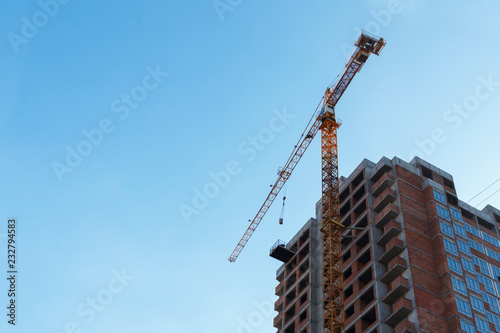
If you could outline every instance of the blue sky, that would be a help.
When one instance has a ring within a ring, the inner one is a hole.
[[[61,1],[43,0],[0,3],[0,55],[0,150],[4,159],[0,166],[0,215],[5,235],[7,218],[18,220],[18,270],[17,329],[6,323],[5,314],[0,325],[5,332],[145,332],[276,332],[272,325],[274,313],[267,308],[274,301],[275,271],[280,264],[268,257],[268,250],[278,238],[287,240],[314,214],[314,204],[320,197],[320,142],[316,138],[288,182],[284,226],[279,226],[280,203],[272,207],[235,265],[226,261],[276,179],[276,169],[284,163],[328,85],[341,71],[361,27],[386,39],[388,44],[379,57],[372,56],[339,102],[335,112],[344,121],[339,133],[340,172],[347,176],[365,157],[376,162],[383,156],[410,159],[418,149],[425,159],[453,175],[459,197],[466,202],[499,177],[500,68],[498,64],[500,23],[497,16],[500,6],[497,1],[455,1],[453,5],[422,0],[342,2],[320,1],[312,3],[229,1],[188,2],[151,0],[136,2]],[[192,205],[197,190],[203,191],[214,175],[228,169],[232,171],[187,220],[179,208]],[[259,134],[268,136],[254,153],[243,152]],[[470,203],[476,205],[500,188],[500,181]],[[483,202],[500,208],[500,192]],[[6,291],[1,291],[3,304],[7,304]]]

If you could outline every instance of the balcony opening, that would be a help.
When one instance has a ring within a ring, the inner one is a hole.
[[[287,279],[285,289],[288,291],[291,286],[296,282],[296,274],[295,272]]]
[[[364,273],[360,276],[359,277],[359,281],[360,285],[359,288],[361,289],[365,287],[367,285],[373,280],[373,276],[371,268]]]
[[[356,188],[364,179],[364,175],[363,170],[352,182],[353,189],[354,188]]]
[[[351,259],[351,250],[348,250],[343,256],[343,262],[347,262],[347,259],[348,261],[350,257]]]
[[[347,309],[345,310],[345,314],[346,320],[354,314],[354,306],[352,305]]]
[[[447,192],[446,191],[446,195],[448,203],[454,205],[454,206],[458,206],[458,201],[457,197]]]
[[[367,329],[373,324],[377,321],[375,308],[372,309],[372,310],[368,312],[365,316],[363,316],[361,320],[362,322],[362,329],[363,331]]]
[[[355,212],[355,219],[358,219],[365,211],[367,206],[366,204],[366,200],[365,200],[355,209],[354,214]]]
[[[357,261],[358,263],[358,270],[362,270],[360,269],[365,266],[371,259],[371,255],[370,250],[369,248],[364,254],[359,257]]]
[[[288,322],[290,319],[294,317],[295,313],[295,305],[293,305],[287,312],[286,310],[285,317],[285,322]]]
[[[295,325],[294,323],[290,323],[292,324],[290,325],[285,329],[284,333],[295,333]]]
[[[308,241],[309,237],[309,229],[307,229],[302,235],[299,240],[299,246],[301,246]]]
[[[433,174],[431,170],[423,166],[420,166],[422,172],[422,176],[430,179],[434,178],[432,176]]]
[[[473,220],[474,216],[474,214],[469,211],[462,208],[461,210],[462,216],[467,218],[471,220]]]
[[[356,224],[356,228],[357,227],[365,228],[368,224],[368,219],[366,215],[365,217]]]
[[[299,305],[303,305],[308,299],[308,295],[307,292],[302,296],[301,297],[299,301]]]
[[[494,231],[495,231],[495,227],[492,223],[488,222],[485,220],[479,217],[477,217],[478,224],[483,227],[489,230]]]
[[[298,258],[294,257],[296,258],[291,259],[286,266],[286,270],[288,274],[289,273],[295,268],[297,264],[296,259]]]
[[[289,306],[288,305],[295,300],[296,294],[295,289],[294,289],[286,295],[285,300],[285,306]]]
[[[366,293],[364,293],[360,298],[361,303],[360,305],[362,310],[371,303],[374,299],[374,291],[372,286]]]
[[[343,236],[347,236],[349,237],[342,237],[341,243],[342,245],[342,249],[348,248],[346,247],[352,242],[353,238],[349,236],[352,236],[352,230],[350,230]]]
[[[341,221],[345,215],[350,211],[351,207],[350,203],[349,201],[345,203],[344,206],[341,207],[340,211],[340,215]]]
[[[350,267],[348,268],[347,268],[343,274],[343,280],[346,281],[352,274],[352,268]]]
[[[302,259],[303,261],[305,257],[309,255],[309,246],[305,246],[299,253],[298,258],[299,256],[299,262],[302,262]]]
[[[358,252],[362,250],[369,242],[369,232],[366,233],[366,234],[359,239],[356,243],[356,247]]]
[[[306,260],[299,268],[299,276],[302,276],[309,268],[309,260]]]
[[[354,204],[356,204],[365,194],[366,193],[365,188],[363,185],[353,196],[354,200]]]
[[[304,278],[299,282],[298,291],[300,294],[309,284],[309,277],[307,276]]]
[[[356,333],[355,330],[355,325],[352,326],[352,327],[347,330],[346,329],[346,333]]]
[[[497,223],[500,223],[500,216],[499,216],[495,214],[493,214],[494,218]]]
[[[351,284],[351,286],[345,289],[344,290],[344,300],[349,298],[353,293],[353,287]]]
[[[443,180],[443,184],[448,187],[452,189],[455,189],[453,181],[448,179],[444,177],[442,178]]]
[[[300,323],[304,321],[307,317],[307,309],[306,309],[300,314],[299,321]]]
[[[352,226],[351,225],[352,223],[350,215],[346,215],[348,216],[343,220],[342,219],[342,224],[346,227]]]
[[[346,187],[346,189],[340,193],[339,199],[341,203],[342,202],[347,198],[348,198],[349,194],[350,194],[349,187]]]

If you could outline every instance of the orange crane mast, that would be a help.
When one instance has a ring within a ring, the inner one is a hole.
[[[322,214],[321,229],[323,241],[323,307],[324,333],[344,332],[344,320],[343,295],[341,234],[344,227],[340,221],[337,131],[342,122],[336,118],[334,107],[337,103],[354,77],[360,70],[368,58],[372,54],[378,55],[385,45],[385,40],[362,31],[355,42],[356,47],[347,62],[343,71],[332,85],[328,87],[325,93],[298,143],[281,171],[267,198],[229,258],[229,262],[234,262],[239,255],[284,185],[319,130],[321,130],[322,178]]]

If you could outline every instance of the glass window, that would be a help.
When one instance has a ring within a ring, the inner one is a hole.
[[[491,277],[491,272],[490,274],[488,263],[485,261],[477,257],[473,256],[473,262],[480,267],[480,270],[483,274],[488,276]]]
[[[480,237],[480,235],[478,229],[475,228],[467,224],[464,224],[464,226],[466,230],[467,231],[474,235],[478,237]]]
[[[483,301],[473,296],[471,296],[470,299],[471,299],[472,309],[473,309],[484,314],[486,314],[486,310],[485,310]]]
[[[446,196],[442,193],[438,191],[435,189],[433,189],[434,193],[434,196],[436,200],[446,205],[447,205]]]
[[[496,290],[496,294],[497,296],[500,295],[500,283],[498,282],[493,283],[495,284]]]
[[[466,276],[466,281],[468,288],[479,293],[481,292],[478,281],[476,279],[469,276]]]
[[[464,332],[469,333],[476,333],[474,325],[461,319],[460,321],[461,325],[461,328]]]
[[[458,255],[457,246],[455,244],[448,240],[444,238],[443,240],[444,242],[445,250],[453,254]]]
[[[496,294],[495,293],[492,280],[480,274],[477,274],[478,280],[478,282],[484,285],[486,291],[492,294]]]
[[[460,263],[456,260],[449,257],[448,258],[448,262],[450,269],[451,270],[460,275],[462,275],[462,271]]]
[[[465,301],[460,298],[456,297],[457,307],[459,312],[463,314],[471,317],[472,315],[470,305],[467,301]]]
[[[470,255],[472,255],[470,249],[469,245],[466,243],[458,239],[457,238],[458,248],[459,250],[464,253]]]
[[[477,317],[477,316],[475,317],[476,325],[477,327],[480,332],[490,333],[491,332],[489,326],[488,322],[487,321]]]
[[[442,232],[447,235],[451,237],[451,238],[455,238],[453,231],[453,228],[449,224],[442,221],[440,221],[441,229]]]
[[[496,246],[499,247],[499,241],[495,238],[489,235],[484,232],[480,232],[482,233],[482,237],[483,239],[491,244]]]
[[[489,304],[491,311],[496,312],[494,313],[500,314],[500,310],[497,299],[494,297],[490,295],[483,292],[482,291],[482,295],[483,301]]]
[[[495,266],[490,264],[491,270],[493,274],[492,278],[498,281],[500,281],[500,270],[499,268]],[[500,297],[500,294],[499,295]]]
[[[461,236],[465,238],[467,238],[467,236],[466,229],[463,227],[455,223],[454,222],[454,226],[455,232],[456,234]]]
[[[500,331],[500,317],[489,312],[487,312],[488,321],[489,321],[494,324],[497,331]]]
[[[467,296],[466,286],[464,282],[452,276],[452,283],[454,290],[466,296]]]
[[[469,240],[469,243],[470,247],[471,247],[476,250],[482,253],[485,253],[484,250],[483,246],[476,242],[472,240]]]
[[[437,206],[437,209],[438,215],[447,220],[450,221],[450,217],[448,209],[443,207],[439,205],[435,205]]]
[[[461,214],[460,210],[459,210],[455,208],[450,206],[451,217],[462,222],[463,222],[462,214]]]
[[[484,248],[486,249],[486,254],[490,257],[500,262],[500,254],[499,254],[488,248]]]
[[[475,267],[473,262],[467,259],[463,258],[462,259],[462,263],[463,267],[465,270],[470,272],[476,274]]]

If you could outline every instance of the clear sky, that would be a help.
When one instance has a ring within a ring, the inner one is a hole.
[[[318,137],[312,144],[287,185],[285,224],[279,227],[280,203],[272,207],[236,263],[230,265],[228,258],[276,179],[276,169],[282,166],[327,87],[341,71],[361,27],[386,39],[388,44],[378,57],[372,55],[337,105],[336,113],[344,121],[339,134],[340,173],[347,176],[365,157],[376,162],[383,156],[411,159],[416,153],[454,176],[459,197],[466,202],[500,177],[499,164],[500,81],[498,0],[439,2],[425,0],[321,1],[311,2],[226,0],[216,1],[39,1],[5,1],[0,4],[0,97],[1,101],[0,122],[0,228],[1,270],[6,274],[7,219],[17,219],[17,274],[16,327],[7,324],[7,281],[0,282],[1,332],[84,332],[271,333],[274,313],[268,309],[274,302],[275,272],[280,263],[268,257],[269,249],[277,239],[287,240],[314,214],[314,204],[320,197],[320,154]],[[500,181],[471,202],[475,206],[500,188]],[[500,206],[500,192],[478,205]],[[197,191],[209,193],[210,198],[202,199]]]

